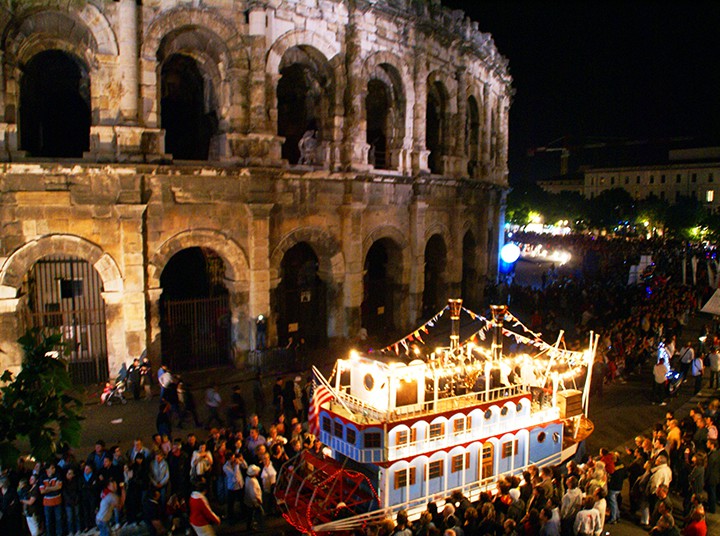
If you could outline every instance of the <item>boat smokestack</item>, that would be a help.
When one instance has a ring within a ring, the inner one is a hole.
[[[502,358],[503,340],[503,336],[502,334],[504,317],[507,311],[507,305],[491,305],[492,319],[493,323],[492,356],[494,361],[499,362]]]
[[[451,351],[455,350],[459,347],[460,327],[460,315],[463,299],[449,299],[448,302],[451,314],[451,322],[450,345]]]

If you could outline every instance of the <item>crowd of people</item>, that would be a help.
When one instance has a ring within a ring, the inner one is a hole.
[[[410,523],[405,511],[400,511],[394,521],[389,519],[357,533],[366,536],[601,536],[619,520],[623,511],[654,536],[707,536],[706,512],[716,513],[720,475],[720,454],[717,436],[717,421],[720,416],[720,399],[715,399],[706,407],[700,405],[680,420],[668,412],[665,422],[656,424],[649,436],[636,436],[634,445],[621,452],[603,448],[581,464],[572,461],[553,467],[529,467],[523,474],[499,479],[494,493],[484,492],[474,504],[458,492],[452,494],[441,509],[433,501],[417,521]],[[629,504],[624,509],[622,490],[626,484],[629,490]]]
[[[228,403],[224,403],[216,386],[209,387],[205,394],[206,419],[201,423],[194,407],[187,406],[190,389],[183,395],[183,382],[163,366],[158,372],[160,403],[156,431],[147,447],[142,437],[137,437],[126,450],[123,445],[108,445],[100,438],[86,457],[78,457],[72,448],[66,446],[57,458],[43,463],[22,456],[13,470],[4,470],[0,478],[0,535],[75,536],[81,534],[109,535],[113,529],[121,529],[129,534],[193,534],[211,536],[219,523],[252,533],[263,526],[267,515],[277,515],[273,494],[278,472],[284,463],[302,449],[317,448],[315,437],[307,432],[308,384],[299,376],[278,379],[273,389],[274,419],[266,424],[259,415],[265,409],[260,376],[253,383],[253,399],[257,412],[251,412],[241,387],[235,385]],[[172,428],[186,425],[205,432],[172,435]]]
[[[64,536],[86,533],[108,535],[113,527],[137,528],[151,534],[185,534],[212,535],[217,524],[235,526],[250,533],[264,525],[267,516],[279,515],[273,501],[273,488],[282,464],[303,449],[321,450],[322,446],[308,431],[308,409],[312,388],[311,379],[298,376],[279,378],[272,388],[272,411],[265,400],[261,375],[249,382],[250,390],[234,387],[227,403],[215,385],[204,391],[204,420],[200,419],[192,390],[163,365],[154,376],[148,359],[134,360],[125,375],[132,399],[152,398],[155,382],[161,391],[155,433],[147,446],[141,436],[128,445],[108,445],[100,438],[86,458],[65,447],[55,459],[40,463],[26,458],[0,475],[0,534]],[[720,471],[717,428],[720,415],[720,400],[715,400],[707,407],[698,407],[680,420],[671,415],[647,437],[637,436],[634,447],[618,453],[602,449],[598,455],[555,467],[531,467],[521,475],[500,479],[494,492],[483,493],[475,504],[456,492],[440,510],[434,502],[412,524],[402,510],[395,518],[359,530],[365,535],[432,536],[516,535],[521,536],[600,536],[607,526],[617,522],[623,510],[656,535],[683,535],[703,536],[707,533],[705,512],[715,512]],[[601,335],[593,375],[593,392],[602,397],[604,386],[636,377],[646,378],[655,403],[663,404],[669,394],[668,367],[695,378],[692,385],[698,390],[706,377],[717,390],[720,373],[720,342],[709,325],[702,343],[683,340],[683,330],[708,291],[704,282],[684,286],[669,267],[667,273],[659,268],[643,285],[627,286],[626,267],[642,250],[633,242],[574,238],[576,248],[586,254],[591,251],[602,261],[575,274],[558,275],[541,288],[512,286],[509,290],[513,303],[528,312],[530,327],[551,339],[563,325],[569,347],[585,344],[590,329]],[[627,480],[630,491],[628,508],[621,510],[621,491]],[[658,259],[676,259],[680,253],[654,248]],[[671,501],[682,502],[679,513]]]

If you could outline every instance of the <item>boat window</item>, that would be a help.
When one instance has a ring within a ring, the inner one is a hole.
[[[327,432],[331,432],[331,420],[327,417],[323,417],[322,420],[322,427],[323,431]]]
[[[348,428],[346,430],[346,442],[354,445],[356,441],[356,434],[355,430]]]
[[[522,402],[519,402],[516,407],[516,411],[517,413],[521,413],[522,412],[524,408],[522,407],[524,406]]]
[[[501,410],[501,414],[502,416],[506,416],[508,414],[509,408],[507,406],[503,406]]]
[[[560,438],[560,434],[558,432],[554,432],[552,438],[553,436],[553,442],[558,443]]]
[[[444,427],[444,423],[435,423],[430,425],[429,432],[429,437],[431,440],[440,438],[445,435]]]
[[[380,437],[380,433],[374,432],[368,432],[364,434],[364,448],[378,448],[381,446]]]
[[[413,380],[409,381],[400,381],[396,393],[396,401],[395,403],[396,407],[418,404],[418,388],[417,381]]]
[[[343,427],[342,423],[335,421],[334,424],[334,436],[342,439],[343,437]]]
[[[545,441],[546,437],[546,433],[544,432],[540,432],[537,437],[537,439],[538,443],[542,443]]]
[[[444,472],[444,460],[438,460],[429,463],[428,468],[428,478],[430,479],[439,478],[443,476]]]
[[[455,419],[453,422],[453,434],[456,435],[462,434],[465,430],[465,419],[463,418],[458,418],[460,419]]]
[[[491,419],[493,412],[492,414],[492,410],[488,409],[488,411],[487,409],[484,415],[484,418],[487,420]]]
[[[401,446],[405,445],[407,444],[409,439],[409,435],[408,431],[404,430],[403,430],[396,432],[396,445]]]
[[[368,374],[365,375],[364,380],[364,385],[367,390],[370,391],[373,389],[374,385],[374,379],[372,375],[368,373]]]

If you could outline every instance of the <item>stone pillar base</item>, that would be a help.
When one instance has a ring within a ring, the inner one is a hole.
[[[282,144],[285,140],[281,137],[269,134],[257,134],[253,133],[249,134],[229,133],[224,135],[227,140],[228,152],[224,160],[235,162],[245,165],[258,166],[279,167],[282,163],[281,154]]]
[[[99,126],[91,126],[90,137],[90,150],[83,154],[83,158],[98,162],[114,162],[153,163],[171,160],[171,156],[164,153],[164,130],[133,126]]]

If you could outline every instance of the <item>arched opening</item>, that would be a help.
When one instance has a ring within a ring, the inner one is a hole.
[[[327,137],[330,122],[331,78],[330,70],[324,57],[317,51],[309,47],[292,47],[283,56],[280,66],[281,77],[277,85],[278,123],[278,135],[285,138],[282,148],[282,157],[292,164],[322,164],[321,145]]]
[[[468,175],[471,177],[475,176],[479,165],[480,122],[479,107],[474,96],[469,96],[467,103],[466,132],[465,138],[466,142],[465,153],[468,159]]]
[[[79,58],[59,50],[48,50],[35,55],[25,66],[20,86],[20,146],[32,156],[63,158],[81,158],[89,148],[89,139],[91,120],[90,80],[87,67]]]
[[[211,139],[218,131],[218,116],[213,104],[211,85],[203,76],[196,61],[190,56],[178,53],[170,55],[163,63],[161,71],[161,125],[165,132],[166,151],[176,159],[195,160],[208,160]]]
[[[468,230],[465,234],[463,238],[462,274],[461,287],[461,296],[466,306],[472,310],[476,310],[479,305],[476,300],[477,279],[476,260],[476,243],[472,232]]]
[[[45,333],[60,333],[69,351],[65,357],[69,362],[69,370],[74,381],[86,385],[105,381],[110,377],[115,377],[119,371],[108,371],[105,305],[102,295],[103,287],[100,276],[93,266],[79,258],[50,255],[36,262],[23,278],[22,294],[24,298],[23,329],[35,327],[41,328]]]
[[[379,80],[374,79],[369,81],[365,105],[367,122],[366,141],[370,146],[370,151],[368,157],[368,163],[379,169],[387,169],[388,115],[388,111],[390,102],[389,93],[387,86]]]
[[[278,335],[281,345],[287,345],[291,336],[294,343],[299,344],[303,338],[306,347],[313,348],[324,346],[327,341],[327,319],[326,286],[318,274],[318,258],[309,243],[301,242],[289,249],[285,254],[281,262],[281,281],[277,288],[277,292]]]
[[[428,241],[425,250],[424,283],[424,287],[422,301],[422,312],[424,318],[429,318],[439,311],[445,304],[445,283],[444,279],[447,262],[447,248],[441,236],[436,234],[431,237]]]
[[[399,310],[401,299],[401,256],[399,247],[390,239],[386,238],[377,241],[371,246],[366,256],[364,267],[363,292],[363,301],[361,305],[362,324],[367,330],[369,335],[382,338],[393,333],[396,327],[396,322],[399,318]]]
[[[446,153],[446,135],[445,115],[447,112],[447,96],[443,86],[438,82],[434,82],[428,89],[426,115],[426,148],[430,153],[428,159],[428,164],[431,172],[437,174],[443,174],[443,157]]]
[[[160,282],[163,291],[160,300],[162,361],[175,370],[191,370],[224,365],[230,360],[230,315],[228,293],[224,283],[225,266],[223,260],[213,251],[207,248],[191,247],[178,252],[168,262],[161,275]]]

